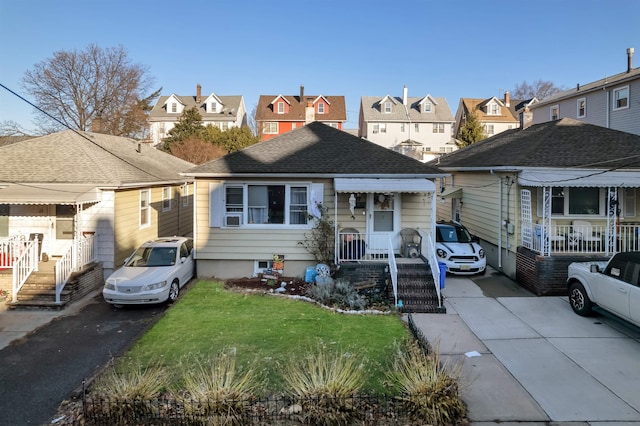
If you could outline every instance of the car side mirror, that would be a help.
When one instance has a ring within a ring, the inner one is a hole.
[[[474,235],[471,235],[471,241],[475,243],[479,243],[480,240],[478,236]]]
[[[186,261],[186,257],[181,257],[180,259],[181,263],[185,263]]]
[[[597,264],[593,264],[591,265],[590,266],[590,272],[592,273],[596,273],[600,272],[600,269],[598,265]]]

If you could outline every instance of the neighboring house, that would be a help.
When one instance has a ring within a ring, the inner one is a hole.
[[[211,125],[219,128],[224,131],[234,127],[240,127],[247,124],[246,110],[243,96],[222,96],[212,93],[206,97],[202,97],[201,85],[197,84],[195,96],[181,96],[174,94],[167,96],[160,96],[150,113],[148,119],[150,127],[150,136],[153,146],[159,146],[168,135],[170,131],[179,120],[184,111],[197,107],[202,119],[203,126]]]
[[[259,137],[262,142],[315,121],[321,122],[342,131],[346,118],[345,96],[305,95],[303,86],[301,84],[299,96],[271,95],[261,95],[257,104],[255,119]]]
[[[159,236],[174,235],[191,235],[193,227],[193,180],[178,174],[194,165],[131,139],[95,133],[79,132],[69,130],[0,147],[0,240],[21,235],[27,240],[31,234],[42,234],[41,250],[52,262],[69,253],[82,239],[89,237],[95,238],[97,260],[102,262],[105,277],[122,264],[125,258],[142,242]]]
[[[383,97],[363,96],[361,100],[359,119],[359,136],[384,147],[409,155],[422,161],[428,161],[442,154],[451,152],[457,148],[452,138],[452,127],[454,123],[454,117],[445,98],[432,96],[428,94],[423,97],[408,97],[408,88],[404,86],[402,97],[395,97],[388,95]]]
[[[632,59],[634,49],[630,47],[627,51],[628,64],[627,71],[583,85],[577,85],[575,89],[564,91],[543,100],[531,106],[533,125],[562,118],[572,118],[582,122],[640,135],[640,68],[633,68]]]
[[[566,118],[532,126],[523,130],[513,129],[471,145],[430,163],[452,174],[441,187],[438,219],[458,219],[480,238],[490,264],[538,294],[564,294],[567,266],[570,261],[609,257],[614,251],[639,250],[640,207],[637,190],[640,184],[640,136]]]
[[[196,215],[194,230],[198,275],[231,278],[256,275],[270,267],[275,254],[284,256],[284,276],[304,276],[306,268],[316,266],[314,258],[300,242],[305,241],[317,222],[308,215],[320,215],[318,204],[323,207],[336,227],[335,264],[345,261],[388,260],[407,255],[401,237],[403,228],[410,228],[421,234],[423,252],[433,252],[427,243],[435,231],[435,180],[445,175],[438,169],[322,123],[314,122],[303,127],[194,168],[183,174],[195,179]],[[343,248],[355,237],[363,246]]]
[[[493,96],[487,99],[467,98],[460,98],[455,120],[455,137],[458,138],[462,127],[466,124],[469,113],[474,112],[483,128],[486,136],[489,137],[496,135],[504,131],[520,127],[520,122],[518,112],[516,108],[522,109],[528,102],[524,102],[519,100],[511,100],[509,92],[505,92],[503,100]]]

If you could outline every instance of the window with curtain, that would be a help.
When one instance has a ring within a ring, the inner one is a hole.
[[[271,185],[267,184],[237,184],[225,186],[225,214],[241,214],[244,218],[242,222],[248,225],[278,224],[285,225],[308,225],[309,197],[310,185],[280,184]]]
[[[307,224],[307,187],[291,187],[290,192],[290,224]]]

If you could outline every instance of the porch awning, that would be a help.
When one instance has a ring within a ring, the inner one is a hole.
[[[522,170],[518,176],[518,183],[522,186],[529,186],[540,187],[549,186],[572,187],[640,187],[640,171],[636,171],[626,170],[622,171],[616,170],[604,170],[600,171],[592,169],[587,170],[583,169],[567,169],[563,170],[555,169],[547,169],[545,170]]]
[[[0,204],[76,204],[97,202],[101,200],[101,191],[94,185],[72,184],[9,184],[6,186],[0,186]]]
[[[365,178],[335,178],[334,183],[336,192],[350,192],[359,193],[382,192],[409,192],[413,193],[424,192],[435,192],[436,188],[433,181],[423,178],[405,179]]]

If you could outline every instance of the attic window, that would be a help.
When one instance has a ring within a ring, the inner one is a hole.
[[[428,113],[432,112],[432,103],[430,102],[425,102],[423,105],[423,112]]]
[[[319,103],[318,104],[318,114],[324,114],[325,112],[325,104],[321,102]]]
[[[178,103],[174,102],[172,103],[171,104],[171,112],[173,113],[177,113],[177,104]]]
[[[284,101],[283,103],[282,101],[277,103],[277,113],[280,114],[284,114],[285,110],[284,105]]]
[[[210,112],[212,112],[212,113],[217,111],[217,104],[214,100],[214,102],[211,102],[210,107]]]
[[[392,113],[392,103],[390,101],[386,101],[384,104],[384,113]]]
[[[499,106],[495,103],[493,103],[489,105],[489,110],[488,114],[491,115],[498,115],[500,114],[500,110]]]

